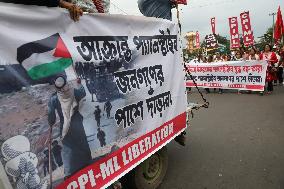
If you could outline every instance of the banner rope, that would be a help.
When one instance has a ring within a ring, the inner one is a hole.
[[[203,104],[196,106],[193,107],[191,111],[192,116],[193,118],[193,114],[192,110],[199,110],[201,108],[209,108],[209,104],[210,104],[204,96],[202,92],[200,90],[192,75],[189,70],[189,68],[188,70],[184,61],[183,63],[185,71],[189,76],[190,78],[193,82],[195,86],[195,87],[197,90],[203,101]],[[181,30],[180,13],[178,8],[178,4],[176,4],[177,13],[178,27],[179,25],[180,34],[180,38],[181,36]]]

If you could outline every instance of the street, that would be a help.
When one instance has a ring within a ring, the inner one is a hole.
[[[169,165],[167,174],[162,184],[158,189],[284,189],[284,93],[284,87],[275,87],[274,94],[270,95],[260,96],[257,94],[241,94],[231,91],[221,95],[217,93],[205,95],[210,103],[210,108],[197,111],[191,122],[191,126],[187,131],[188,138],[186,147],[182,147],[173,141],[168,147],[169,159]],[[202,102],[196,90],[188,95],[189,102]]]

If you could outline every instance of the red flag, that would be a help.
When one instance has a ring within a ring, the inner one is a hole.
[[[239,48],[240,46],[240,41],[238,27],[238,22],[237,17],[231,17],[233,18],[229,18],[230,35],[231,37],[231,49],[235,48]]]
[[[176,5],[177,4],[180,4],[187,5],[187,0],[175,0]]]
[[[216,26],[215,28],[216,24],[215,17],[214,17],[210,19],[212,20],[211,21],[212,33],[215,34],[215,30]]]
[[[198,30],[196,33],[196,48],[200,48],[200,36]]]
[[[246,47],[251,46],[254,44],[254,37],[253,32],[251,26],[250,17],[249,12],[244,12],[240,14],[241,22],[243,33],[243,38],[244,44]]]
[[[284,35],[284,27],[283,23],[282,14],[280,8],[280,6],[279,6],[277,14],[276,24],[275,25],[274,32],[274,36],[275,42],[279,42],[277,41],[281,40],[282,35]]]

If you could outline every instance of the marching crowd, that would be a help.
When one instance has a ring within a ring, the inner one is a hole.
[[[231,52],[231,54],[221,54],[220,52],[216,52],[215,55],[210,55],[206,56],[200,55],[195,59],[190,62],[197,63],[207,63],[218,62],[239,61],[262,60],[268,61],[268,67],[266,75],[266,88],[267,94],[271,94],[273,90],[273,86],[279,85],[283,86],[283,77],[284,55],[284,45],[274,45],[273,48],[270,44],[266,44],[262,51],[258,48],[253,47],[247,48],[243,47]],[[205,88],[206,92],[210,93],[209,88]],[[219,93],[222,94],[223,90],[219,88]],[[237,92],[241,95],[241,90]],[[265,92],[260,92],[261,96]]]

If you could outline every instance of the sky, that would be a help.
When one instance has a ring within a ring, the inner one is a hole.
[[[239,32],[241,33],[240,17],[240,13],[246,11],[250,11],[251,22],[252,28],[256,39],[264,34],[268,28],[268,27],[272,26],[273,19],[272,16],[269,16],[270,13],[276,13],[279,5],[281,6],[282,15],[284,16],[284,0],[188,0],[188,5],[184,6],[180,6],[181,14],[182,31],[183,35],[189,31],[199,31],[202,41],[206,35],[211,33],[210,17],[216,17],[216,33],[225,36],[229,39],[229,27],[228,18],[237,16],[239,20]],[[137,4],[137,0],[111,0],[111,7],[110,12],[113,13],[133,15],[142,15],[139,10]],[[173,16],[176,16],[176,11],[173,11]]]

